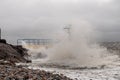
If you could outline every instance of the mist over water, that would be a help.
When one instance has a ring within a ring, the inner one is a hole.
[[[47,49],[45,48],[41,48],[41,47],[34,49],[35,48],[31,48],[27,46],[26,48],[28,48],[30,53],[33,55],[35,55],[37,53],[42,53],[42,54],[47,56],[45,57],[41,59],[41,58],[42,57],[37,57],[37,61],[38,59],[40,62],[40,64],[42,59],[42,62],[48,64],[46,63],[50,63],[60,65],[78,66],[94,66],[105,65],[113,63],[114,61],[118,59],[118,56],[113,54],[114,53],[109,53],[106,48],[99,46],[99,43],[98,45],[95,39],[95,36],[98,36],[96,32],[93,27],[89,26],[81,26],[83,27],[77,26],[72,26],[71,31],[70,30],[71,34],[72,35],[67,34],[65,31],[61,31],[61,34],[63,34],[62,38],[61,36],[61,41],[59,43],[53,44],[55,45]],[[34,59],[35,61],[35,58]]]

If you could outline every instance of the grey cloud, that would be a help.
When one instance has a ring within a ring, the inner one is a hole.
[[[120,22],[120,0],[110,0],[110,2],[104,2],[104,0],[98,1],[99,0],[0,0],[0,26],[1,26],[3,30],[3,35],[2,33],[3,38],[6,38],[12,43],[16,41],[16,39],[23,38],[34,38],[49,37],[45,35],[48,35],[53,34],[59,31],[60,28],[65,24],[71,24],[72,21],[81,21],[82,19],[87,21],[92,24],[91,25],[95,26],[97,31],[102,35],[101,39],[104,40],[109,40],[107,39],[116,40],[120,40],[120,38],[116,37],[111,37],[112,34],[112,36],[116,35],[116,36],[120,35],[119,30],[120,32]]]

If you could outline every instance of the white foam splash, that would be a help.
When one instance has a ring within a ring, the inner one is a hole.
[[[90,26],[85,26],[81,27],[77,26],[73,26],[71,33],[71,37],[70,41],[69,39],[65,37],[67,36],[63,37],[62,36],[63,40],[61,42],[48,49],[44,49],[44,51],[41,51],[41,48],[39,48],[36,50],[30,49],[30,52],[35,53],[36,53],[36,51],[40,52],[44,52],[47,56],[43,61],[45,61],[42,63],[50,63],[62,65],[77,66],[92,66],[105,65],[113,63],[117,58],[118,60],[118,56],[113,54],[109,53],[106,48],[101,47],[97,44],[92,42],[96,41],[93,39],[95,34],[96,34],[92,27]]]

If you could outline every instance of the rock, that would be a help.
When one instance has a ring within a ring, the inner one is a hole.
[[[39,70],[34,70],[26,68],[19,67],[15,66],[1,65],[0,68],[0,74],[5,76],[1,76],[0,79],[1,80],[73,80],[63,75],[55,74],[48,72],[41,70],[43,71]],[[6,73],[6,67],[8,71]]]
[[[5,80],[12,80],[8,77],[5,77]]]
[[[12,64],[14,64],[16,62],[27,62],[27,63],[32,61],[30,60],[29,60],[25,57],[29,57],[29,56],[27,52],[27,49],[26,49],[21,46],[16,46],[9,44],[5,43],[7,44],[0,42],[0,60],[3,60],[8,61]],[[0,41],[1,41],[1,40],[0,39]]]
[[[2,43],[6,44],[6,40],[4,39],[0,39],[0,43]]]

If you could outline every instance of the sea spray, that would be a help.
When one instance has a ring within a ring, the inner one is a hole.
[[[46,48],[44,46],[38,45],[28,44],[24,41],[22,41],[22,46],[27,49],[28,49],[28,53],[29,53],[31,59],[34,60],[42,58],[45,58],[46,57],[45,50],[46,52]]]
[[[106,48],[99,46],[99,44],[97,44],[94,38],[95,35],[96,37],[96,34],[93,28],[94,27],[88,26],[82,26],[84,27],[76,26],[72,26],[71,35],[69,40],[68,35],[60,38],[62,38],[62,40],[58,43],[53,46],[53,47],[46,49],[44,48],[43,52],[42,49],[42,48],[33,49],[29,48],[30,52],[33,55],[39,52],[42,53],[47,56],[43,58],[45,59],[41,59],[39,56],[39,59],[37,59],[40,63],[61,65],[76,67],[87,66],[87,67],[92,66],[96,66],[107,65],[112,63],[119,58],[117,57],[119,56],[112,54],[114,53],[109,53]],[[65,35],[67,34],[65,33],[64,33]],[[28,48],[28,47],[29,46],[25,47]],[[37,50],[38,52],[36,52]]]
[[[47,50],[48,60],[47,62],[59,64],[65,65],[69,65],[73,66],[71,65],[80,66],[90,66],[105,65],[110,63],[114,60],[116,60],[117,56],[112,54],[108,52],[106,48],[101,47],[97,44],[94,42],[92,42],[96,40],[93,40],[94,37],[96,33],[94,33],[94,31],[92,27],[90,26],[85,26],[81,27],[77,26],[73,26],[71,32],[71,39],[63,38],[63,40],[52,48]]]

